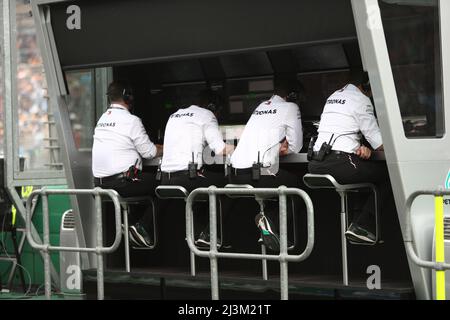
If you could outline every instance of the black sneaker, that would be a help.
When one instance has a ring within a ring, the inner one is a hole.
[[[142,246],[148,247],[152,246],[153,242],[153,241],[149,234],[146,230],[140,223],[136,223],[135,225],[130,226],[130,232],[134,238],[134,240],[137,240],[141,245]]]
[[[274,232],[272,230],[271,224],[266,216],[259,214],[255,217],[255,221],[257,225],[261,232],[261,238],[263,242],[266,247],[273,251],[279,251],[280,249],[280,243],[278,235]]]
[[[210,236],[209,231],[205,230],[200,233],[199,237],[195,242],[196,245],[200,248],[205,248],[205,249],[210,247]],[[217,247],[220,248],[228,249],[231,248],[231,245],[223,244],[222,246],[222,242],[220,237],[218,237],[217,240]]]
[[[129,241],[131,242],[132,246],[141,247],[143,246],[143,244],[136,240],[134,236],[133,237],[133,233],[129,230]],[[122,234],[124,234],[125,230],[124,224],[122,224]]]
[[[349,241],[364,243],[370,244],[374,244],[376,241],[376,237],[372,233],[358,225],[356,223],[352,223],[349,227],[345,234],[345,235]]]
[[[130,229],[129,234],[129,241],[131,242],[132,246],[137,247],[143,247],[143,244],[134,237],[133,232],[132,233]],[[145,247],[147,247],[146,244]]]

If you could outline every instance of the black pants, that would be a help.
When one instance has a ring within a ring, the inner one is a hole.
[[[226,182],[226,180],[223,173],[210,171],[207,171],[193,179],[189,178],[188,174],[171,176],[169,180],[168,176],[163,173],[161,185],[179,185],[184,187],[189,192],[197,188],[206,187],[213,185],[220,188],[224,186]]]
[[[279,169],[278,173],[275,175],[261,175],[259,180],[253,180],[250,173],[246,174],[242,174],[236,175],[232,172],[229,177],[229,182],[233,184],[247,184],[251,185],[256,188],[277,188],[282,185],[289,187],[298,187],[299,184],[296,176],[283,169]]]
[[[241,174],[235,175],[232,168],[232,172],[229,177],[229,182],[232,184],[247,184],[251,185],[256,188],[277,188],[282,185],[289,187],[298,187],[299,183],[298,178],[293,174],[285,170],[280,169],[276,175],[261,175],[259,180],[253,180],[251,174],[252,173],[245,174]],[[278,233],[279,207],[278,202],[265,202],[265,213],[274,223],[275,228]],[[292,209],[291,201],[287,201],[287,219],[288,229],[292,222],[291,220],[292,216],[290,213]],[[294,202],[297,202],[296,196],[294,198]],[[295,207],[299,207],[296,204]]]
[[[188,174],[180,175],[173,175],[169,177],[164,173],[162,177],[161,185],[179,185],[184,187],[189,192],[190,192],[197,188],[208,187],[213,185],[221,189],[226,184],[226,180],[223,172],[219,172],[209,171],[205,170],[202,175],[200,175],[193,179],[189,178]],[[207,203],[203,202],[196,202],[193,206],[193,210],[195,213],[194,222],[195,220],[195,230],[203,230],[203,229],[208,226],[209,217],[208,213],[209,211]],[[222,200],[222,209],[225,203]]]
[[[98,186],[105,189],[112,189],[117,191],[121,197],[127,197],[150,196],[154,198],[156,207],[155,190],[158,184],[155,178],[155,173],[140,172],[138,175],[139,181],[130,181],[123,179],[117,180],[99,185]],[[135,221],[136,220],[145,227],[147,231],[151,230],[151,226],[153,223],[153,219],[152,206],[150,205],[145,208],[144,214],[138,219],[136,215],[132,209],[131,213]]]
[[[378,206],[381,213],[386,200],[390,185],[388,177],[386,162],[364,160],[353,154],[335,154],[331,153],[322,162],[312,160],[309,164],[309,172],[315,174],[330,174],[341,184],[366,183],[373,183],[377,188],[379,193]],[[353,221],[362,226],[373,230],[375,221],[374,212],[374,194],[372,192],[361,194],[360,202],[356,203],[355,214]]]

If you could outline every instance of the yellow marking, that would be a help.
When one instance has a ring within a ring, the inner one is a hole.
[[[22,186],[21,194],[23,198],[28,198],[29,196],[33,191],[33,186]]]
[[[443,196],[436,196],[435,199],[435,250],[436,262],[445,262],[444,247],[444,227],[443,223],[444,219],[444,213]],[[436,271],[436,300],[446,300],[445,289],[445,270],[443,271]]]
[[[16,206],[12,206],[12,226],[15,226],[16,220],[16,215],[17,211],[15,207]]]
[[[28,198],[31,193],[33,192],[33,186],[22,186],[21,191],[21,197],[24,198]],[[17,213],[17,210],[14,205],[11,209],[12,213],[12,225],[15,226]]]

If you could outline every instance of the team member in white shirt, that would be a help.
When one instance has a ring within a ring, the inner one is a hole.
[[[122,197],[143,196],[152,196],[157,185],[154,174],[142,172],[142,158],[150,159],[162,154],[162,146],[153,144],[150,140],[140,119],[129,112],[132,107],[133,99],[131,88],[121,82],[114,82],[109,85],[107,94],[111,104],[107,111],[101,116],[95,129],[92,156],[92,168],[95,185],[107,189],[115,189]],[[153,241],[149,233],[152,216],[150,208],[147,209],[141,219],[130,227],[130,238],[136,245],[145,246],[151,246]],[[135,166],[135,170],[130,170],[131,166]],[[127,176],[127,171],[132,174]]]
[[[231,164],[230,183],[237,184],[249,184],[255,187],[275,188],[284,185],[290,187],[298,186],[298,180],[297,176],[279,167],[279,156],[284,156],[291,153],[298,153],[303,147],[303,137],[300,108],[296,103],[301,86],[297,79],[282,77],[276,77],[274,95],[268,100],[261,103],[253,113],[246,125],[236,149],[231,157]],[[275,251],[279,250],[279,240],[274,225],[270,226],[269,220],[256,218],[256,220],[261,230],[261,237],[267,247]],[[252,166],[258,163],[262,166],[259,179],[252,175]],[[275,223],[278,215],[271,217]]]
[[[170,116],[166,126],[164,138],[164,152],[161,165],[162,177],[161,185],[180,185],[186,188],[189,192],[196,188],[214,185],[218,187],[223,187],[225,183],[224,173],[207,170],[204,165],[204,155],[210,154],[206,148],[208,147],[217,155],[224,155],[231,151],[234,147],[224,143],[221,131],[219,130],[218,123],[216,116],[221,107],[222,101],[221,97],[215,92],[211,90],[205,90],[200,92],[194,104],[186,108],[181,108]],[[203,244],[209,245],[209,240],[202,236]],[[189,165],[191,162],[191,167],[196,166],[190,177]]]
[[[331,174],[340,184],[353,183],[371,182],[377,185],[382,197],[386,187],[380,185],[385,183],[387,177],[385,164],[381,162],[369,161],[371,154],[371,149],[361,143],[361,132],[373,150],[383,150],[382,137],[374,113],[374,108],[370,99],[371,91],[368,76],[363,70],[354,70],[351,74],[351,82],[341,89],[333,93],[327,100],[321,118],[317,140],[314,145],[314,152],[313,159],[309,164],[309,172],[319,174]],[[355,241],[373,243],[376,237],[368,230],[375,218],[371,209],[373,205],[373,196],[371,192],[369,197],[363,200],[364,205],[361,213],[356,217],[346,233],[346,237]],[[319,156],[319,152],[324,143],[332,146],[331,152],[321,160]]]

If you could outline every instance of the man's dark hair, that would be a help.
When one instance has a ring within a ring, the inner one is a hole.
[[[217,92],[210,89],[203,89],[205,90],[200,91],[196,99],[195,104],[199,106],[200,107],[207,109],[213,112],[216,112],[220,111],[223,106],[224,102],[223,98]]]
[[[108,86],[107,95],[111,103],[112,102],[123,100],[126,102],[127,98],[132,95],[132,91],[131,87],[127,82],[121,81],[114,81]]]
[[[298,100],[303,93],[303,87],[300,82],[295,75],[275,75],[274,80],[274,93],[281,97],[296,96],[294,100]],[[297,102],[293,101],[291,102]]]
[[[367,85],[369,82],[369,77],[367,72],[366,72],[361,68],[357,68],[350,70],[350,77],[349,82],[357,86],[362,85]]]

